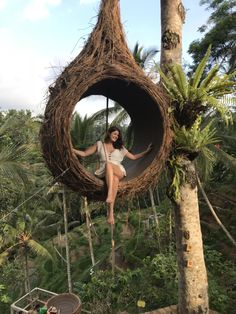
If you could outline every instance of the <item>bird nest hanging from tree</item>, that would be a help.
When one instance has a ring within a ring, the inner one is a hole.
[[[70,133],[70,126],[74,107],[80,100],[91,95],[102,95],[115,101],[121,105],[130,116],[134,131],[134,143],[132,149],[134,153],[144,151],[149,143],[153,143],[154,147],[152,151],[144,157],[135,161],[124,160],[124,165],[127,171],[127,177],[120,182],[118,194],[123,196],[144,191],[152,184],[156,182],[169,150],[171,139],[170,125],[167,112],[167,101],[161,89],[148,78],[136,63],[127,46],[120,19],[119,0],[102,0],[97,23],[81,53],[68,65],[49,89],[49,97],[41,130],[41,143],[44,157],[47,164],[54,177],[60,176],[63,171],[68,170],[59,180],[68,186],[73,190],[94,199],[103,199],[106,190],[104,181],[95,177],[92,173],[88,172],[73,154]]]

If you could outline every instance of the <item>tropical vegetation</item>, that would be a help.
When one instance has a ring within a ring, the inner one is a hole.
[[[84,309],[91,313],[116,313],[120,311],[131,313],[148,311],[178,303],[179,266],[176,260],[181,256],[179,239],[192,237],[203,239],[204,247],[196,248],[197,253],[204,251],[203,270],[206,264],[210,308],[223,314],[234,313],[236,304],[236,254],[235,248],[212,215],[204,196],[196,194],[197,177],[204,182],[204,188],[221,221],[235,240],[236,236],[236,200],[235,193],[236,153],[235,79],[233,51],[233,36],[231,20],[234,16],[231,11],[234,1],[221,1],[205,0],[202,4],[208,4],[213,10],[211,20],[213,27],[201,40],[191,45],[190,50],[194,58],[194,71],[187,74],[179,64],[171,64],[164,70],[158,66],[152,69],[156,75],[158,70],[163,88],[169,96],[171,105],[168,112],[172,118],[174,139],[170,156],[167,163],[168,171],[164,171],[158,184],[144,195],[118,202],[116,206],[117,223],[114,236],[116,262],[114,275],[111,270],[111,238],[110,229],[106,222],[106,209],[103,203],[94,203],[62,186],[54,183],[43,161],[38,140],[41,117],[35,117],[28,111],[11,110],[0,113],[0,301],[0,313],[10,313],[10,304],[36,286],[58,293],[72,291],[81,297]],[[90,116],[81,117],[76,111],[72,117],[71,137],[74,147],[85,148],[104,135],[106,127],[106,108]],[[109,109],[109,122],[121,125],[127,146],[132,144],[132,127],[126,113],[118,103]],[[158,49],[144,50],[138,43],[132,52],[138,64],[145,69]],[[186,222],[182,234],[178,233],[182,226],[178,218],[179,213],[196,217],[196,230],[201,225],[202,233],[192,235],[192,226]],[[225,37],[218,37],[227,47],[225,55],[219,53],[219,44],[213,36],[226,22],[229,27]],[[83,163],[91,172],[96,166],[96,158],[90,157]],[[196,256],[191,243],[186,242],[191,262],[195,263]],[[196,202],[187,208],[183,202],[185,193]],[[211,49],[209,47],[209,38],[214,38]],[[219,66],[212,64],[216,61],[220,62]]]

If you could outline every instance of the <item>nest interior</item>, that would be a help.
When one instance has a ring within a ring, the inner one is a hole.
[[[127,46],[120,20],[119,0],[102,0],[97,23],[82,51],[65,69],[49,89],[50,93],[45,111],[44,119],[41,130],[41,144],[45,160],[53,175],[66,185],[82,194],[94,199],[104,199],[106,191],[104,181],[97,178],[86,170],[72,153],[72,145],[70,135],[70,124],[75,105],[82,99],[91,95],[102,95],[119,103],[128,112],[134,127],[134,144],[131,152],[140,152],[146,149],[149,143],[154,143],[154,149],[143,158],[136,161],[125,160],[124,165],[127,170],[127,178],[120,183],[118,194],[122,196],[141,192],[146,190],[149,185],[155,183],[160,173],[161,168],[165,161],[170,147],[171,139],[170,123],[167,111],[168,102],[161,89],[150,80],[136,63]],[[60,176],[65,171],[64,175]]]
[[[127,171],[127,177],[123,180],[127,181],[140,175],[151,163],[159,151],[162,144],[164,124],[160,110],[156,103],[148,93],[133,82],[127,80],[115,79],[106,79],[101,81],[90,87],[84,96],[97,95],[102,95],[111,99],[119,103],[128,113],[131,119],[134,130],[134,144],[132,148],[132,153],[138,153],[144,151],[147,147],[149,143],[153,143],[153,150],[147,155],[141,159],[134,161],[125,158],[123,164]]]

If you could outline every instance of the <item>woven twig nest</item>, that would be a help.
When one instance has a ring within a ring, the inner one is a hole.
[[[167,112],[167,101],[161,89],[148,78],[136,63],[127,46],[120,20],[119,0],[102,0],[97,23],[81,53],[66,67],[60,76],[49,90],[50,94],[41,131],[41,142],[44,157],[49,168],[55,177],[59,176],[64,170],[69,169],[59,180],[75,191],[94,199],[103,199],[106,190],[104,181],[97,178],[86,170],[72,153],[72,145],[70,135],[70,125],[73,111],[76,104],[82,99],[91,95],[102,95],[120,103],[130,116],[134,129],[134,144],[132,148],[133,153],[144,151],[151,141],[154,145],[154,149],[145,157],[135,161],[125,160],[124,165],[127,171],[127,177],[120,183],[118,194],[123,196],[132,193],[138,193],[144,191],[151,184],[156,182],[169,150],[171,138],[170,125]]]

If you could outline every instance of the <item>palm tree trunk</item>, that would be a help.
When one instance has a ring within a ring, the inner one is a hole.
[[[71,272],[70,255],[68,237],[68,228],[67,211],[65,189],[64,185],[62,194],[63,198],[63,204],[64,222],[65,239],[66,253],[66,258],[67,264],[66,262],[67,268],[68,288],[70,294],[71,292],[72,294],[72,287]]]
[[[175,222],[176,244],[178,265],[179,277],[179,286],[178,314],[199,314],[209,313],[208,296],[208,287],[207,276],[203,252],[202,236],[200,226],[199,210],[198,201],[196,175],[194,164],[191,161],[184,159],[182,168],[186,176],[186,181],[180,187],[180,197],[178,202],[174,200],[175,210]],[[185,10],[181,0],[161,0],[161,28],[162,32],[161,53],[161,67],[164,72],[168,72],[166,65],[173,63],[177,63],[181,64],[182,54],[182,25],[185,19]]]
[[[180,314],[204,314],[209,313],[208,296],[208,287],[207,274],[204,259],[202,237],[200,224],[196,176],[195,167],[193,163],[188,160],[184,160],[184,165],[186,180],[184,184],[180,187],[180,196],[179,201],[175,201],[175,222],[176,242],[177,256],[179,275],[179,289],[178,312]]]
[[[181,64],[182,54],[182,24],[184,23],[185,15],[185,11],[181,0],[161,0],[161,60],[160,64],[164,72],[167,65],[173,63],[177,63]]]

